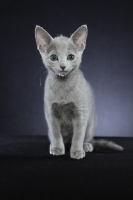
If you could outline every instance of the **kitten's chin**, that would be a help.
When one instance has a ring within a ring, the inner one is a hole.
[[[57,76],[61,77],[65,77],[67,75],[57,74]]]
[[[62,72],[55,72],[58,77],[60,77],[64,78],[70,73],[68,72],[60,71]]]

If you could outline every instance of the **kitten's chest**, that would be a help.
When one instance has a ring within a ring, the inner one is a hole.
[[[54,84],[56,85],[52,85],[49,89],[48,95],[46,95],[47,99],[46,99],[50,109],[55,117],[62,122],[66,124],[70,124],[73,118],[75,118],[77,114],[77,109],[75,104],[75,100],[74,93],[75,95],[74,87],[70,87],[69,85],[63,84]]]
[[[60,121],[65,122],[69,124],[72,120],[72,119],[76,117],[77,110],[75,104],[72,102],[70,102],[65,104],[59,103],[53,103],[52,106],[52,112],[54,116],[60,120]]]
[[[73,86],[68,85],[70,84],[60,83],[54,83],[56,84],[52,84],[49,88],[48,95],[48,97],[52,104],[52,102],[54,102],[59,103],[59,104],[72,102],[74,101],[75,93],[75,87]]]

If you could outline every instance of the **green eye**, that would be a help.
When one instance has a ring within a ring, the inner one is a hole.
[[[53,61],[57,61],[58,59],[57,55],[54,54],[50,56],[50,59]]]
[[[74,60],[74,55],[73,54],[69,54],[67,58],[67,60],[71,60],[70,61]]]

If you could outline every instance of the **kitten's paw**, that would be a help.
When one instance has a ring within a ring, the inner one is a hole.
[[[60,148],[55,147],[51,149],[50,150],[50,154],[55,155],[61,155],[65,154],[65,150],[64,149],[60,149]]]
[[[94,149],[93,145],[90,143],[84,143],[83,148],[85,152],[92,152]]]
[[[85,152],[82,150],[78,150],[80,151],[70,152],[70,157],[74,159],[80,159],[84,157],[85,157]]]

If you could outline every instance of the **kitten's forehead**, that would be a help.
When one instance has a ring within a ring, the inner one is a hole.
[[[48,50],[48,53],[52,51],[58,52],[58,53],[62,52],[66,52],[67,53],[68,51],[72,51],[76,52],[76,49],[73,43],[70,39],[71,38],[63,37],[65,36],[60,36],[55,38],[54,38],[51,45],[50,46]]]

